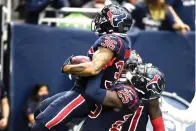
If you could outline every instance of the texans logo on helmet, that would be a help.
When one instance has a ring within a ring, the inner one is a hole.
[[[113,14],[110,10],[109,12],[108,10],[107,15],[109,18],[110,22],[113,27],[118,27],[118,26],[122,21],[123,23],[123,20],[127,18],[127,14],[123,12],[120,14],[117,15]]]
[[[155,75],[152,80],[148,83],[147,84],[146,86],[147,90],[150,90],[155,93],[160,94],[156,89],[152,89],[158,87],[159,90],[161,91],[161,90],[158,84],[158,80],[162,78],[158,75]],[[151,85],[153,86],[150,86]]]

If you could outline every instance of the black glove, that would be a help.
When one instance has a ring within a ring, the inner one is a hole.
[[[72,63],[72,59],[74,55],[71,55],[70,57],[66,59],[62,67],[61,66],[61,70],[64,74],[63,67]]]

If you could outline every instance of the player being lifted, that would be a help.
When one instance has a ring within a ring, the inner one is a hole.
[[[120,110],[120,112],[112,111],[111,108],[105,107],[101,108],[97,108],[96,112],[93,113],[93,115],[90,113],[88,118],[86,119],[82,129],[79,131],[145,131],[148,120],[148,116],[150,116],[154,131],[164,131],[164,126],[161,111],[159,105],[158,99],[163,91],[165,87],[165,80],[164,75],[159,69],[148,63],[146,64],[141,64],[141,59],[138,54],[134,51],[132,51],[130,58],[127,62],[126,68],[128,71],[126,75],[127,79],[121,79],[112,89],[114,90],[120,88],[125,88],[121,92],[117,92],[121,94],[123,93],[128,95],[126,89],[131,88],[136,91],[139,96],[139,98],[142,102],[139,108],[138,107],[135,113],[133,108],[128,110]],[[124,104],[126,104],[127,97],[124,97]],[[98,109],[102,109],[101,113]],[[136,64],[140,63],[140,65]]]
[[[142,98],[141,104],[140,106],[136,111],[127,121],[123,126],[122,131],[146,131],[149,118],[150,118],[153,129],[153,131],[164,131],[165,129],[161,111],[159,104],[158,97],[159,99],[160,95],[157,96],[157,98],[151,99],[153,95],[149,97],[145,95],[149,93],[143,94],[146,92],[145,88],[141,88],[145,86],[140,86],[141,83],[139,81],[134,83],[135,86],[139,96]],[[132,51],[130,59],[126,62],[126,69],[133,70],[135,69],[136,65],[141,64],[142,62],[142,60],[138,53]],[[163,91],[163,87],[162,89],[161,93]],[[164,83],[163,83],[164,85],[166,84]],[[154,88],[155,90],[157,89],[155,88]],[[157,90],[158,92],[160,91],[158,90]],[[157,87],[156,85],[155,87]]]
[[[132,25],[132,18],[128,10],[123,7],[115,5],[109,5],[104,7],[100,13],[98,13],[92,23],[94,24],[94,30],[101,35],[99,39],[95,42],[88,52],[88,56],[91,61],[84,63],[78,64],[74,63],[74,56],[67,59],[62,69],[63,72],[71,74],[78,76],[73,87],[71,91],[61,93],[47,99],[39,105],[35,113],[35,123],[31,130],[36,131],[47,131],[52,128],[63,123],[69,122],[72,118],[76,118],[83,117],[87,116],[94,105],[94,103],[98,103],[102,104],[106,106],[112,107],[118,110],[123,107],[122,100],[118,97],[118,93],[115,91],[107,90],[105,89],[110,89],[112,85],[119,77],[125,62],[129,57],[130,53],[129,41],[125,32],[129,31]],[[138,98],[132,94],[129,95],[134,98],[130,100],[131,106],[137,106],[137,103],[132,103],[138,99]]]

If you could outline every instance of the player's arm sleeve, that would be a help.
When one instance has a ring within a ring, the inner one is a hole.
[[[88,82],[87,84],[84,92],[83,95],[85,98],[98,104],[102,104],[106,95],[107,90],[106,89],[102,89],[100,86],[100,85],[102,78],[103,72],[100,72],[98,75],[89,77]]]
[[[118,96],[117,95],[116,91],[107,90],[103,88],[100,87],[100,84],[102,79],[103,71],[102,72],[95,76],[93,76],[89,77],[87,85],[83,94],[84,98],[89,100],[92,101],[97,104],[103,104],[105,106],[116,108],[120,108],[122,107],[122,103]]]
[[[84,97],[98,104],[101,104],[108,107],[111,107],[118,110],[122,108],[126,109],[130,109],[132,110],[137,108],[138,106],[139,108],[139,99],[135,90],[127,86],[117,86],[112,90],[107,90],[100,87],[101,80],[102,76],[102,73],[101,73],[96,76],[89,78],[89,80],[85,90]]]
[[[159,108],[159,103],[158,99],[154,99],[156,100],[150,100],[148,103],[148,111],[151,121],[153,127],[153,131],[165,131],[164,122],[162,117],[162,113],[160,107]]]
[[[118,99],[118,102],[119,100],[122,104],[121,108],[125,109],[126,110],[133,111],[133,112],[139,107],[140,103],[140,101],[138,95],[133,87],[123,84],[116,84],[112,89],[112,91],[115,91],[117,95]]]
[[[103,88],[100,87],[101,80],[102,78],[103,72],[100,73],[96,76],[90,77],[88,81],[88,83],[86,87],[84,95],[86,99],[88,99],[92,101],[97,104],[101,104],[108,107],[116,108],[120,108],[122,107],[122,103],[117,95],[116,91],[107,90]]]
[[[99,38],[94,44],[96,46],[106,48],[110,50],[115,54],[121,53],[120,52],[122,48],[122,41],[120,37],[116,35],[111,35],[111,34],[109,35],[104,35]]]

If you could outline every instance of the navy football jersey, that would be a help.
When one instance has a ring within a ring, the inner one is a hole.
[[[132,116],[135,110],[139,107],[140,103],[139,98],[134,88],[129,85],[118,83],[113,86],[112,89],[116,91],[118,96],[121,100],[123,104],[124,109],[123,107],[119,112],[113,110],[113,109],[106,107],[102,107],[101,105],[97,105],[95,109],[92,111],[90,113],[83,126],[83,131],[116,131],[121,130],[123,125],[127,120],[128,118]]]
[[[91,112],[91,113],[87,119],[86,119],[84,124],[82,128],[82,131],[146,131],[147,124],[148,120],[148,112],[147,103],[145,102],[141,104],[134,113],[130,110],[131,111],[124,111],[122,110],[119,112],[114,111],[108,108],[103,107],[98,105],[95,111],[96,112]],[[99,111],[97,110],[102,110],[102,112],[96,117],[95,113]]]
[[[104,72],[102,77],[101,86],[101,87],[105,87],[106,89],[110,88],[113,83],[120,77],[120,74],[124,66],[125,61],[128,60],[130,53],[130,42],[127,37],[122,37],[112,34],[108,34],[100,37],[93,45],[89,50],[88,53],[88,57],[90,57],[92,59],[94,52],[98,51],[98,47],[102,47],[110,49],[112,52],[113,50],[114,55],[111,61],[103,68]]]
[[[129,117],[127,121],[123,124],[123,127],[121,131],[146,131],[148,120],[148,108],[147,101],[142,101],[142,103],[138,109],[136,110],[134,114]]]

